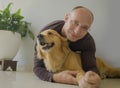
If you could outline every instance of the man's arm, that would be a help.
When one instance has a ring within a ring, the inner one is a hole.
[[[80,87],[85,88],[99,88],[101,83],[101,81],[100,74],[96,65],[95,49],[94,47],[96,46],[94,46],[90,47],[89,45],[89,49],[85,51],[82,52],[81,55],[82,64],[83,68],[86,72],[85,75],[81,80],[81,81],[78,82]]]
[[[89,71],[93,71],[98,74],[99,74],[99,72],[96,65],[96,57],[95,56],[96,48],[94,40],[90,34],[88,33],[84,38],[75,42],[69,42],[69,45],[70,49],[76,52],[76,51],[80,51],[77,53],[80,53],[81,60],[82,66],[85,72]]]
[[[82,59],[82,63],[83,69],[87,72],[88,71],[92,71],[98,74],[99,74],[98,67],[97,69],[96,62],[95,51],[85,51],[81,53],[81,59],[82,57],[81,61]]]
[[[39,60],[37,57],[37,53],[36,48],[37,44],[35,44],[35,48],[34,57],[34,65],[33,70],[36,76],[40,78],[42,80],[48,81],[52,82],[53,74],[53,73],[47,71],[44,65],[43,60]]]
[[[87,72],[88,71],[92,71],[98,74],[99,74],[99,73],[96,63],[96,56],[95,58],[96,47],[95,42],[93,38],[89,33],[88,35],[84,41],[83,46],[84,44],[84,48],[81,53],[81,57],[83,69]]]

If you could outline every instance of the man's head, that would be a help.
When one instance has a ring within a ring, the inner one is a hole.
[[[65,23],[63,27],[62,32],[63,36],[67,37],[70,41],[76,41],[83,38],[87,33],[94,19],[92,12],[90,10],[86,8],[81,6],[76,6],[78,7],[73,8],[71,12],[67,14],[66,15],[64,19]]]

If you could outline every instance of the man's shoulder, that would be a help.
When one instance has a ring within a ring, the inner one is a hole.
[[[77,41],[78,45],[82,45],[80,46],[84,47],[85,50],[96,50],[95,42],[91,34],[89,33],[87,33],[85,37],[83,39],[79,40],[78,39],[78,43]]]
[[[93,41],[94,41],[94,39],[92,35],[88,32],[87,34],[87,38]]]
[[[83,44],[86,44],[86,48],[90,50],[96,50],[96,47],[94,39],[90,33],[88,33],[86,37],[84,42],[86,42]]]
[[[94,40],[94,39],[90,33],[88,32],[83,38],[78,40],[79,43],[81,41],[86,42],[90,41],[93,42]]]
[[[54,21],[53,21],[47,24],[45,27],[50,27],[56,25],[58,25],[64,23],[64,20],[56,20]]]
[[[53,24],[64,23],[64,20],[56,20],[51,22],[47,25]]]

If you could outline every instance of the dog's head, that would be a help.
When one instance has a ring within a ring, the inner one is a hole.
[[[54,49],[54,51],[63,47],[63,46],[67,46],[67,39],[63,37],[54,30],[50,29],[43,31],[38,34],[37,39],[37,52],[39,55],[40,56],[44,53],[42,52],[46,53],[44,52],[50,52],[52,50],[53,51]]]

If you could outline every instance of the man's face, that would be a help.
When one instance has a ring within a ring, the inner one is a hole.
[[[64,35],[71,41],[76,41],[83,38],[87,33],[89,28],[90,28],[92,21],[93,20],[91,16],[91,13],[84,8],[79,8],[81,9],[77,9],[69,14],[66,15],[65,20]]]

